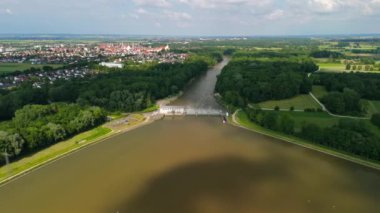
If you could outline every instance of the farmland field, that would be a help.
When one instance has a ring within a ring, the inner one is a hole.
[[[62,66],[60,65],[53,64],[55,65],[46,64],[48,65],[44,64],[39,65],[24,63],[0,63],[0,74],[5,73],[9,73],[17,71],[23,71],[32,68],[32,67],[37,68],[41,68],[44,66],[50,66],[56,68]]]
[[[374,73],[379,73],[379,71],[375,69],[374,71],[365,71],[364,68],[367,65],[362,64],[358,64],[355,66],[362,66],[362,70],[357,70],[359,69],[353,70],[346,70],[346,65],[345,65],[341,63],[318,63],[318,65],[320,68],[320,72],[372,72],[370,73],[376,72]]]
[[[341,72],[346,71],[345,69],[345,65],[340,63],[320,63],[318,64],[320,68],[321,73],[322,72]]]
[[[306,95],[300,95],[290,99],[281,100],[269,101],[259,103],[260,108],[265,108],[274,109],[274,107],[279,106],[281,110],[282,109],[289,109],[293,106],[295,110],[303,110],[309,108],[314,108],[312,109],[320,108],[320,107],[317,102],[310,97],[312,96]]]

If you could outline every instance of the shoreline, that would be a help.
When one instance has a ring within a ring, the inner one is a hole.
[[[130,113],[129,115],[135,115],[139,114],[143,115],[143,120],[134,125],[125,127],[121,127],[121,129],[117,129],[117,127],[112,127],[113,123],[121,122],[128,117],[128,115],[111,121],[99,126],[89,130],[78,134],[69,139],[59,142],[48,148],[33,154],[31,157],[40,154],[45,151],[49,151],[48,149],[57,145],[69,142],[71,140],[82,135],[90,132],[100,127],[106,128],[111,131],[107,133],[76,147],[74,147],[60,154],[57,154],[52,157],[47,157],[47,159],[21,171],[13,175],[8,176],[7,174],[0,178],[0,187],[10,183],[28,174],[41,168],[64,158],[70,155],[90,147],[97,144],[105,141],[108,139],[150,124],[161,118],[154,117],[154,113],[160,111],[158,110],[151,112],[144,113],[138,112]],[[170,104],[180,98],[185,92],[181,91],[176,95],[159,100],[156,101],[156,103],[159,107]],[[13,171],[12,164],[18,163],[25,158],[0,167],[2,169]],[[189,85],[196,79],[194,78],[189,81],[187,85]],[[29,164],[33,164],[33,161],[23,163],[26,165]],[[80,140],[77,144],[81,144]]]
[[[125,119],[126,118],[121,118],[104,124],[100,126],[95,128],[79,134],[67,140],[58,143],[54,145],[57,145],[67,143],[74,138],[90,132],[100,127],[106,128],[111,131],[96,138],[71,149],[67,151],[52,157],[47,157],[47,159],[15,174],[10,176],[5,175],[5,178],[0,180],[0,187],[10,183],[28,174],[46,166],[50,165],[50,164],[69,156],[75,153],[107,140],[111,138],[125,133],[136,129],[150,124],[154,122],[150,117],[143,114],[144,117],[142,121],[130,126],[122,128],[121,130],[116,130],[106,126],[110,125],[113,122]],[[9,164],[10,168],[6,168],[7,166],[0,167],[3,168],[12,170],[12,164],[21,161],[22,159],[18,160],[20,161],[16,161]],[[44,149],[32,155],[33,156],[48,150]],[[27,162],[24,164],[31,164],[31,162]],[[76,144],[81,144],[80,142]]]
[[[261,130],[257,128],[253,127],[248,127],[243,123],[239,122],[239,118],[235,116],[242,110],[238,109],[232,114],[228,120],[230,125],[240,128],[276,139],[285,142],[300,146],[318,152],[347,161],[364,166],[371,169],[380,170],[380,164],[356,157],[349,154],[343,153],[333,149],[326,147],[321,146],[308,142],[304,140],[285,135],[280,134],[270,130],[264,128]],[[251,122],[255,126],[257,125]]]

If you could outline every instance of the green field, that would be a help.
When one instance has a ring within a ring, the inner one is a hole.
[[[295,110],[302,110],[310,108],[316,109],[320,107],[316,101],[309,95],[300,95],[293,98],[289,99],[282,100],[268,101],[257,104],[262,108],[274,109],[277,105],[278,106],[282,109],[289,109],[293,106]]]
[[[323,72],[341,72],[346,71],[346,66],[344,64],[340,63],[318,63],[319,68],[320,66],[320,71]]]
[[[328,92],[324,86],[313,86],[312,89],[312,93],[319,99],[320,99],[326,95],[328,94]]]
[[[279,112],[277,113],[284,114],[288,114],[295,122],[295,129],[296,131],[300,131],[302,127],[305,123],[311,124],[315,124],[321,127],[322,128],[326,127],[330,127],[338,123],[340,118],[336,118],[331,116],[324,112],[307,113],[305,112]],[[241,111],[237,114],[237,117],[247,125],[251,125],[255,127],[256,128],[273,132],[276,132],[260,126],[250,121],[245,112]],[[278,134],[282,135],[286,135],[287,134],[281,133]]]
[[[59,65],[53,64],[55,65],[46,64],[40,65],[36,65],[25,63],[0,63],[0,74],[3,73],[9,73],[17,71],[23,71],[32,68],[32,67],[37,68],[41,68],[44,66],[50,66],[54,68],[56,68],[61,66],[63,65]]]
[[[353,70],[346,70],[346,65],[345,65],[341,63],[317,63],[320,68],[320,72],[372,72],[379,73],[379,72],[376,67],[374,69],[376,70],[370,71],[365,71],[364,68],[367,65],[361,64],[356,64],[356,66],[362,66],[362,70],[357,70],[359,69]]]
[[[296,131],[300,131],[302,127],[305,123],[314,124],[315,124],[321,127],[330,127],[338,123],[340,118],[337,118],[330,115],[325,112],[280,112],[278,113],[284,114],[288,114],[295,122],[295,127]]]
[[[371,116],[376,113],[380,113],[380,101],[373,101],[367,100],[363,100],[365,106],[367,110],[367,115],[370,116]]]

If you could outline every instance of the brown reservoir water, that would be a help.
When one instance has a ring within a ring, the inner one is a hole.
[[[165,119],[127,133],[112,138],[66,157],[0,187],[0,212],[129,212],[195,213],[276,212],[358,212],[363,213],[380,212],[380,172],[343,160],[228,125],[222,124],[220,117],[177,117]],[[198,79],[185,93],[184,97],[174,104],[187,104],[213,106],[212,93],[216,77],[222,65]],[[201,103],[191,94],[193,90],[202,96]]]

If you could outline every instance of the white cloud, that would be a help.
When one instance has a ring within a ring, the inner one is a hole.
[[[13,13],[11,9],[7,8],[5,11],[7,14],[12,15]]]
[[[309,3],[310,8],[318,12],[326,13],[324,12],[333,12],[340,8],[343,4],[340,0],[309,0],[308,5]]]
[[[163,14],[170,19],[171,19],[175,21],[180,21],[184,20],[188,21],[192,19],[192,16],[187,13],[183,12],[164,11],[164,13]]]
[[[171,3],[167,0],[133,0],[134,3],[139,6],[156,7],[170,7],[171,5]]]
[[[241,9],[246,9],[243,7],[247,6],[254,7],[261,7],[266,6],[272,3],[274,1],[272,0],[179,0],[179,2],[187,4],[193,7],[197,7],[207,9],[214,9],[219,8],[224,9],[228,9],[232,7],[241,7]]]
[[[284,17],[285,13],[283,10],[279,9],[275,10],[269,14],[265,16],[266,19],[271,20],[276,20],[281,18]]]
[[[7,8],[5,9],[0,9],[0,14],[2,14],[13,15],[13,11],[11,9]]]
[[[140,8],[136,10],[136,13],[141,15],[148,14],[148,13],[145,9],[141,8]]]

